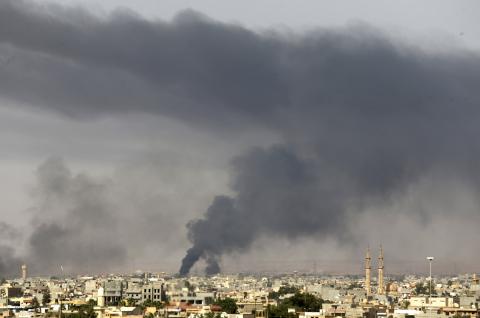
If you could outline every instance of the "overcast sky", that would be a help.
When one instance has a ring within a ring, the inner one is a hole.
[[[385,247],[387,272],[424,271],[426,254],[437,255],[440,271],[480,271],[474,250],[479,222],[480,159],[479,126],[480,34],[479,1],[260,1],[48,0],[0,1],[0,189],[2,193],[1,216],[0,275],[16,275],[20,262],[30,263],[34,274],[55,273],[61,263],[71,273],[145,270],[166,271],[201,271],[286,270],[316,270],[359,272],[366,245]]]
[[[259,29],[275,27],[284,27],[302,30],[320,27],[337,27],[356,21],[364,21],[388,31],[409,38],[415,39],[419,37],[429,38],[435,41],[444,37],[448,37],[462,45],[478,48],[480,44],[480,33],[477,13],[480,8],[480,4],[476,0],[467,1],[429,0],[420,2],[413,0],[409,0],[397,2],[390,2],[378,0],[371,0],[359,2],[346,1],[302,0],[294,2],[285,0],[238,1],[204,0],[200,1],[174,0],[137,0],[134,4],[126,0],[106,0],[101,2],[86,0],[55,0],[59,3],[87,6],[103,14],[119,8],[128,8],[137,12],[150,19],[170,19],[180,10],[192,8],[220,21],[238,23],[254,29]]]

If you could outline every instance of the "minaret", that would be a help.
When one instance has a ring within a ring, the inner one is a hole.
[[[365,287],[367,296],[368,298],[371,294],[370,279],[371,281],[371,264],[370,249],[368,246],[365,259]]]
[[[385,293],[384,284],[384,262],[383,249],[381,245],[380,246],[380,253],[378,259],[378,283],[377,294],[382,295]]]
[[[25,281],[27,277],[27,265],[25,264],[24,263],[21,267],[22,276],[22,280]]]

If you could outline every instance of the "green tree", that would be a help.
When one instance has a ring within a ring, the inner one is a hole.
[[[415,286],[415,294],[418,295],[429,295],[430,291],[430,283],[425,284],[422,282],[418,282]],[[431,291],[432,295],[436,295],[436,292],[434,288],[435,284],[432,280],[432,289]]]
[[[214,301],[213,297],[205,297],[205,303],[206,305],[210,305],[214,303]]]
[[[192,284],[187,280],[184,281],[184,285],[187,289],[188,287],[189,292],[193,292],[195,290],[195,286]]]
[[[319,298],[312,294],[306,293],[302,294],[297,292],[295,295],[285,300],[285,302],[289,307],[293,307],[297,309],[306,311],[313,312],[319,311],[322,307],[323,299]]]
[[[49,305],[51,301],[51,296],[49,288],[48,288],[43,291],[42,304],[45,306]]]
[[[308,293],[304,294],[297,292],[295,295],[289,298],[279,301],[277,306],[267,306],[268,314],[269,318],[293,318],[297,316],[293,313],[288,313],[288,308],[293,308],[297,311],[318,311],[322,308],[322,304],[326,302],[323,299],[319,298],[314,295]]]
[[[163,308],[165,304],[159,301],[152,301],[151,299],[147,299],[139,306],[142,307],[144,309],[148,307],[154,307],[158,309]]]
[[[281,298],[279,297],[287,294],[294,294],[299,292],[300,291],[298,287],[292,286],[286,285],[288,286],[281,286],[278,291],[279,292],[270,292],[268,297],[271,299],[279,300],[277,299]]]
[[[238,309],[235,299],[227,297],[227,298],[220,299],[215,302],[215,304],[221,307],[222,311],[227,312],[225,313],[232,314],[237,313],[237,309]]]
[[[347,288],[349,290],[360,288],[362,288],[362,285],[360,283],[356,282],[352,282]]]
[[[124,299],[124,301],[123,301],[126,306],[134,306],[136,305],[136,301],[132,298],[127,298],[129,299]]]
[[[209,313],[203,314],[199,317],[206,318],[221,318],[221,313],[216,313],[216,314],[212,312],[207,312]]]
[[[37,297],[34,297],[32,300],[32,309],[33,307],[36,311],[40,306],[39,302],[37,298]]]
[[[96,318],[97,315],[94,310],[95,302],[94,300],[90,300],[87,304],[83,305],[76,306],[72,306],[72,309],[78,311],[73,313],[65,314],[65,318]]]
[[[288,313],[288,307],[285,303],[280,303],[276,306],[269,305],[267,308],[269,318],[296,318],[296,315],[293,313]]]

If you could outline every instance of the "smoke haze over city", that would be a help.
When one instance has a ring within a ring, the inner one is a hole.
[[[418,5],[437,14],[427,20],[424,12],[398,3],[399,13],[412,11],[408,18],[389,11],[381,1],[369,1],[379,13],[367,13],[352,4],[352,16],[341,15],[333,3],[304,1],[305,23],[288,15],[288,4],[277,12],[271,2],[259,4],[258,10],[273,10],[260,22],[258,14],[247,14],[257,4],[249,0],[233,14],[219,1],[197,3],[140,1],[117,7],[120,2],[107,1],[100,7],[88,1],[46,1],[6,0],[0,2],[0,166],[2,197],[0,231],[0,276],[17,275],[20,264],[27,263],[34,274],[58,274],[60,266],[70,273],[125,271],[140,269],[177,272],[182,275],[194,272],[281,271],[360,272],[365,247],[384,245],[386,264],[392,272],[426,272],[425,256],[435,254],[440,272],[479,270],[480,256],[475,251],[480,221],[480,43],[479,22],[468,13],[445,26],[442,22],[459,9],[447,1],[427,1]]]

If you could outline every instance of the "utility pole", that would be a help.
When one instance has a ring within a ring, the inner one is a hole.
[[[429,302],[428,302],[430,306],[429,305],[430,315],[431,317],[432,310],[431,306],[432,288],[432,262],[434,259],[434,257],[430,256],[426,258],[429,262]]]
[[[63,283],[61,283],[61,293],[59,297],[59,318],[62,318],[62,299],[64,290],[63,287]],[[62,273],[60,282],[63,279],[64,273],[63,265],[60,265],[61,271]]]
[[[255,275],[254,290],[254,318],[256,318],[256,288],[257,278]]]
[[[429,262],[429,303],[431,303],[432,289],[432,262],[434,259],[434,257],[430,256],[426,258]]]
[[[59,318],[62,318],[62,294],[60,294],[59,297]],[[63,290],[62,288],[62,292],[63,294]]]

